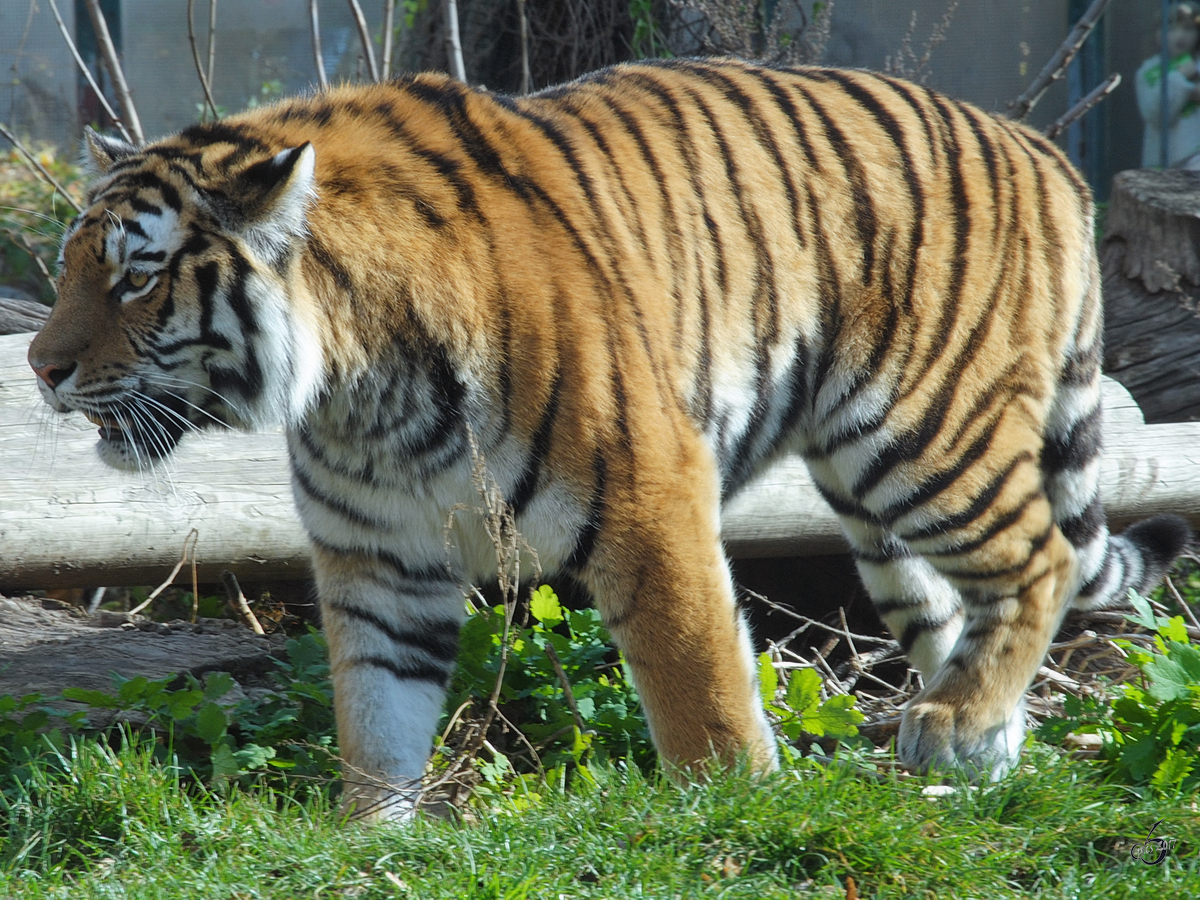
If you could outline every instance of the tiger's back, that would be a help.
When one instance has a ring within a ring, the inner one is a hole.
[[[845,527],[867,589],[927,683],[906,713],[899,751],[913,765],[961,764],[991,773],[1008,764],[1023,732],[1019,702],[1069,602],[1101,604],[1154,580],[1191,536],[1186,524],[1163,516],[1112,539],[1098,501],[1100,293],[1087,188],[1053,145],[1026,129],[906,83],[864,72],[770,69],[729,61],[670,61],[617,67],[524,99],[501,98],[436,75],[331,91],[192,128],[138,152],[102,138],[91,141],[102,174],[64,249],[63,300],[29,354],[50,402],[108,419],[109,458],[168,453],[183,427],[150,411],[124,417],[108,398],[117,386],[172,378],[202,387],[158,401],[194,425],[207,415],[236,425],[282,417],[288,429],[298,507],[309,531],[331,649],[343,752],[353,765],[386,780],[418,778],[454,656],[459,580],[484,578],[496,560],[483,529],[458,521],[447,549],[446,518],[472,499],[480,454],[546,571],[567,571],[589,586],[637,678],[657,747],[675,765],[742,751],[769,768],[774,742],[755,697],[754,661],[720,544],[720,504],[779,453],[800,452]],[[106,279],[118,305],[100,312],[95,294]],[[362,802],[392,795],[361,785]]]

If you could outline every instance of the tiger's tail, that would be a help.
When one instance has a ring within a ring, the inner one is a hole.
[[[1102,436],[1100,306],[1098,296],[1090,306],[1095,312],[1092,321],[1083,323],[1087,338],[1082,347],[1077,343],[1062,369],[1045,436],[1041,464],[1045,486],[1057,526],[1076,551],[1079,567],[1080,589],[1072,604],[1075,609],[1098,609],[1122,603],[1131,589],[1143,593],[1155,586],[1177,557],[1194,545],[1194,533],[1188,521],[1176,515],[1157,515],[1139,522],[1117,535],[1109,533],[1100,494]],[[1092,291],[1100,290],[1094,281]]]

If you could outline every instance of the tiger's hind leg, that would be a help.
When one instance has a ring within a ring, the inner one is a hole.
[[[743,757],[757,770],[772,770],[777,764],[774,735],[764,713],[757,686],[757,667],[748,629],[736,602],[730,572],[720,539],[720,498],[715,461],[698,437],[677,449],[662,447],[639,455],[637,472],[622,473],[610,464],[598,488],[603,490],[598,534],[584,539],[592,545],[586,562],[578,571],[631,670],[660,758],[669,771],[702,767],[714,758],[727,765]]]

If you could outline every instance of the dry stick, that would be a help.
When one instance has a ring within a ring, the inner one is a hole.
[[[79,69],[84,75],[95,95],[126,141],[134,142],[129,132],[126,128],[121,116],[114,111],[97,84],[86,64],[81,57],[57,8],[55,0],[48,0],[51,9],[55,17],[61,33]]]
[[[135,144],[141,146],[145,141],[139,118],[135,107],[104,16],[99,5],[99,0],[87,0],[87,7],[93,26],[101,55],[112,79],[118,102]]]
[[[547,642],[544,646],[544,650],[549,659],[564,690],[564,695],[575,721],[576,726],[581,734],[587,730],[578,709],[571,686],[561,662],[553,646]]]
[[[134,615],[142,611],[168,587],[170,586],[179,572],[191,556],[193,563],[193,577],[195,578],[194,556],[196,544],[198,540],[198,529],[192,528],[185,538],[181,558],[165,581],[161,584],[141,603],[129,611],[129,615]]]
[[[193,589],[192,608],[190,622],[194,624],[198,619],[199,602],[198,585],[198,577],[197,564],[195,552],[195,545],[193,543],[191,563],[192,585]]]
[[[327,90],[329,86],[324,66],[320,32],[319,19],[317,0],[310,0],[309,4],[311,28],[315,68],[319,85],[322,90]]]
[[[187,16],[188,36],[195,68],[202,88],[206,103],[214,120],[219,118],[216,106],[210,88],[210,83],[202,65],[195,36],[193,14],[194,0],[188,0],[187,7]],[[210,46],[212,38],[210,33]]]
[[[1095,0],[1079,20],[1055,53],[1023,94],[1008,104],[1008,115],[1010,119],[1021,121],[1026,117],[1051,85],[1062,77],[1070,63],[1089,36],[1111,0]]]
[[[239,615],[247,626],[255,633],[263,636],[265,633],[260,623],[252,611],[236,577],[232,571],[224,570],[221,576],[229,604]]]
[[[393,39],[395,0],[385,0],[383,22],[383,45],[380,71],[381,79],[385,81],[391,77],[391,61],[393,50]]]
[[[1200,629],[1200,622],[1191,608],[1175,586],[1169,577],[1164,579],[1168,589],[1190,623],[1198,629]]]
[[[529,55],[529,31],[526,4],[526,0],[517,0],[519,16],[521,65],[522,69],[520,92],[523,96],[532,90],[532,82]]]
[[[0,134],[10,141],[35,169],[39,175],[57,191],[61,194],[77,213],[82,213],[83,209],[71,196],[64,187],[36,158],[28,148],[4,125],[0,122]]]
[[[451,69],[451,74],[460,81],[466,83],[466,75],[459,30],[459,21],[456,0],[443,0],[444,25],[446,50]]]
[[[1073,106],[1062,116],[1046,129],[1044,133],[1047,138],[1054,140],[1073,123],[1082,117],[1114,91],[1121,83],[1121,74],[1113,73],[1103,82],[1089,93]]]
[[[216,20],[217,0],[209,0],[209,24],[207,48],[207,60],[206,75],[209,85],[213,84],[215,61],[215,32]]]
[[[365,18],[358,0],[348,0],[355,20],[361,43],[363,47],[371,80],[376,83],[380,80],[374,54],[373,45]]]

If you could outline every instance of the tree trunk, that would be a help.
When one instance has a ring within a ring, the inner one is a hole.
[[[1200,191],[1200,173],[1147,169],[1122,172],[1115,177],[1101,254],[1106,315],[1104,371],[1128,388],[1142,409],[1147,422],[1179,422],[1200,420]]]

